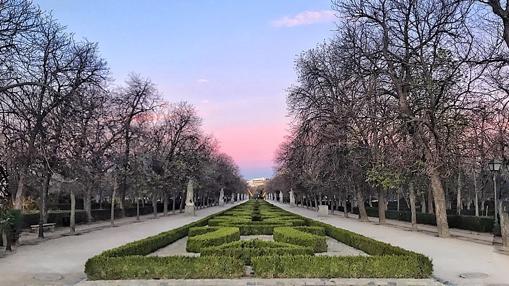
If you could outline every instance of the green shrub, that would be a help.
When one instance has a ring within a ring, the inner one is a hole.
[[[230,225],[247,224],[251,223],[251,217],[247,218],[227,217],[218,217],[216,218],[210,219],[208,222],[209,226],[213,226]]]
[[[214,247],[210,247],[202,249],[201,256],[228,256],[240,259],[247,265],[251,265],[251,258],[256,256],[289,255],[314,255],[313,249],[296,245],[278,242],[253,239],[255,240],[250,240],[238,241]]]
[[[212,256],[202,257],[188,257],[174,256],[170,257],[140,256],[110,257],[101,256],[103,257],[88,260],[85,265],[85,269],[88,279],[93,280],[109,280],[132,279],[195,279],[218,278],[238,278],[243,275],[244,269],[242,261],[233,257],[216,257]]]
[[[200,252],[203,248],[212,246],[216,246],[233,241],[240,240],[240,233],[239,228],[235,227],[221,227],[214,231],[195,236],[189,238],[187,242],[186,250],[190,252]]]
[[[454,228],[469,230],[479,232],[492,232],[493,228],[493,217],[480,217],[464,215],[447,215],[449,227]],[[386,218],[391,219],[410,222],[411,220],[411,212],[407,211],[386,210]],[[432,214],[417,212],[416,217],[417,223],[421,224],[432,225],[436,225],[436,218],[434,214]],[[373,217],[378,217],[378,208],[366,208],[368,216]]]
[[[186,236],[188,232],[189,226],[185,226],[179,228],[140,240],[128,243],[119,247],[112,249],[104,251],[101,255],[111,257],[117,257],[133,255],[147,255],[178,240]],[[195,225],[199,225],[197,222]]]
[[[339,277],[358,278],[428,278],[432,273],[432,267],[431,263],[424,263],[412,256],[390,256],[389,255],[368,257],[362,256],[347,256],[343,257],[329,256],[266,256],[252,257],[251,259],[255,275],[262,278],[335,278]]]
[[[243,276],[243,264],[252,264],[258,277],[367,277],[422,278],[429,277],[432,271],[432,263],[428,257],[342,229],[286,212],[265,202],[250,201],[232,209],[203,219],[196,222],[106,251],[88,260],[84,269],[90,279],[163,279],[236,278]],[[318,251],[326,251],[327,247],[325,234],[371,255],[367,257],[317,257],[311,255]],[[188,245],[189,251],[201,252],[201,257],[147,257],[143,256],[182,238],[189,234]],[[238,241],[241,235],[273,234],[276,242],[262,241]],[[456,219],[455,223],[472,224]],[[216,226],[209,226],[211,221]]]
[[[245,225],[238,225],[241,235],[272,235],[273,233],[274,225],[263,225],[261,224],[257,225],[247,224]]]
[[[326,232],[324,227],[316,226],[298,226],[292,228],[305,232],[310,233],[315,235],[324,236],[326,235]]]
[[[275,227],[273,233],[273,237],[275,241],[289,243],[312,248],[314,252],[326,252],[327,248],[326,237],[322,236],[315,235],[307,232],[301,231],[295,228],[291,227]]]
[[[211,227],[205,226],[201,226],[199,227],[193,227],[189,228],[188,235],[188,237],[191,237],[203,234],[210,232],[215,231],[219,229],[219,227]]]
[[[309,220],[308,223],[312,225],[324,228],[326,232],[326,235],[331,237],[347,245],[355,248],[361,250],[370,255],[412,255],[417,253],[409,251],[403,249],[383,242],[372,239],[353,232],[335,227],[334,226],[312,220]]]

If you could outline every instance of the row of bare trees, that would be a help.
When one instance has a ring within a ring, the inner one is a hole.
[[[494,198],[491,176],[487,163],[495,157],[507,162],[509,74],[509,21],[508,15],[509,1],[429,0],[335,0],[332,5],[338,16],[338,30],[334,38],[302,54],[297,62],[298,83],[289,89],[288,98],[289,113],[294,118],[291,134],[281,146],[277,158],[277,176],[269,185],[269,191],[293,189],[300,201],[321,201],[324,197],[345,206],[347,201],[359,207],[360,219],[367,220],[364,202],[378,202],[380,223],[384,222],[388,199],[405,201],[412,213],[414,226],[416,209],[436,214],[439,237],[449,237],[447,210],[454,208],[458,214],[471,209],[478,216],[486,213],[487,202]],[[507,171],[503,171],[498,178],[502,196],[507,196],[506,183]]]
[[[128,206],[151,199],[155,209],[157,201],[163,201],[165,214],[168,210],[168,202],[171,197],[174,211],[176,202],[184,202],[184,186],[191,178],[195,183],[197,201],[206,204],[216,201],[221,187],[227,194],[244,191],[245,185],[233,160],[219,151],[215,140],[203,132],[200,119],[192,106],[186,103],[168,103],[162,99],[154,84],[148,79],[132,73],[122,87],[113,85],[105,62],[99,55],[97,43],[77,39],[49,14],[41,10],[29,0],[0,0],[0,183],[3,208],[10,206],[17,209],[29,209],[34,201],[40,211],[40,224],[46,223],[48,216],[48,198],[56,199],[63,192],[74,210],[76,197],[82,198],[88,221],[93,221],[92,208],[94,202],[101,205],[108,197],[113,209],[116,195],[123,216]],[[75,218],[71,214],[71,225]],[[40,237],[44,228],[40,227]]]

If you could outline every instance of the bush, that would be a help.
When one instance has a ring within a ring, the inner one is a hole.
[[[3,240],[1,236],[4,232],[12,245],[18,240],[22,230],[23,216],[20,210],[14,209],[8,209],[0,212],[0,246],[3,246]]]
[[[272,235],[273,233],[274,225],[263,225],[261,224],[257,225],[247,224],[245,225],[238,225],[241,235]]]
[[[243,275],[243,263],[252,264],[258,277],[369,277],[420,278],[429,277],[432,271],[432,262],[425,256],[342,229],[320,222],[279,211],[267,203],[260,202],[256,203],[249,202],[226,212],[248,214],[250,217],[220,214],[210,216],[196,222],[106,251],[88,260],[84,269],[90,279],[158,279],[237,278]],[[330,257],[312,256],[314,252],[327,250],[325,234],[371,255],[367,257]],[[182,238],[189,234],[188,245],[192,251],[201,251],[201,257],[147,257],[143,256]],[[255,240],[251,241],[238,241],[241,233],[245,235],[274,233],[275,242]],[[223,227],[219,225],[248,220],[249,223]],[[252,218],[257,214],[258,209],[263,220],[253,222]],[[300,220],[303,226],[293,226],[295,220]],[[211,221],[216,222],[218,226],[206,226]],[[267,211],[270,216],[263,216]],[[276,212],[279,216],[273,216]]]
[[[327,248],[326,237],[322,236],[315,235],[307,232],[301,231],[295,228],[289,227],[275,227],[273,233],[273,237],[275,241],[289,243],[312,248],[314,252],[326,252]]]
[[[205,226],[202,226],[198,227],[193,227],[189,228],[188,235],[188,237],[191,237],[203,234],[214,231],[218,230],[221,227],[213,227]]]
[[[494,221],[492,217],[480,217],[465,215],[448,215],[447,218],[449,227],[454,228],[469,230],[479,232],[492,232],[493,228]],[[386,218],[391,219],[410,222],[411,220],[411,212],[407,211],[386,210]],[[436,218],[434,214],[432,214],[417,212],[416,217],[417,223],[421,224],[432,225],[436,225]],[[368,216],[373,217],[378,217],[378,208],[366,208]]]
[[[215,217],[217,218],[210,219],[208,222],[209,226],[221,226],[230,225],[247,224],[251,223],[251,217],[247,218],[229,217]]]
[[[298,226],[293,228],[304,232],[305,232],[321,236],[325,236],[326,234],[325,228],[324,227],[316,226]]]
[[[238,241],[226,244],[220,246],[204,248],[201,253],[201,256],[228,256],[240,259],[247,265],[251,265],[251,258],[256,256],[291,255],[314,255],[313,249],[296,245],[278,242],[258,240],[257,238],[253,240]]]
[[[312,225],[324,228],[326,232],[326,235],[331,237],[347,245],[363,251],[368,254],[373,256],[382,255],[421,255],[386,243],[369,238],[353,232],[335,227],[334,226],[312,220],[309,220],[308,223]]]
[[[190,252],[200,252],[203,248],[212,246],[216,246],[233,241],[240,240],[240,233],[239,228],[235,227],[221,227],[214,231],[201,234],[196,236],[190,237],[187,242],[186,250]]]
[[[362,256],[347,256],[343,257],[327,256],[266,256],[252,257],[251,260],[256,277],[269,278],[332,278],[337,277],[360,278],[428,278],[432,272],[432,264],[423,264],[418,260],[411,256],[390,256],[389,255],[368,257]]]
[[[182,257],[178,256],[168,257],[133,256],[115,257],[106,257],[104,256],[97,259],[89,259],[85,265],[85,269],[88,279],[93,280],[145,279],[194,279],[217,278],[238,278],[243,275],[244,269],[242,261],[236,258],[230,257],[216,257],[212,256],[204,257]]]

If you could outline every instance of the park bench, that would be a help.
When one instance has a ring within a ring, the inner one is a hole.
[[[43,229],[44,231],[48,231],[53,232],[55,228],[56,224],[57,223],[46,223],[44,224],[43,225]],[[37,225],[31,225],[30,227],[32,232],[38,232],[39,228],[39,227],[38,223]]]

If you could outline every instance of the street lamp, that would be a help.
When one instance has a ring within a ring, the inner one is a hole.
[[[498,211],[497,200],[497,195],[496,176],[497,174],[500,170],[502,166],[502,161],[497,159],[492,159],[488,164],[488,166],[490,170],[493,174],[494,197],[494,226],[496,227],[498,224],[497,209]]]

